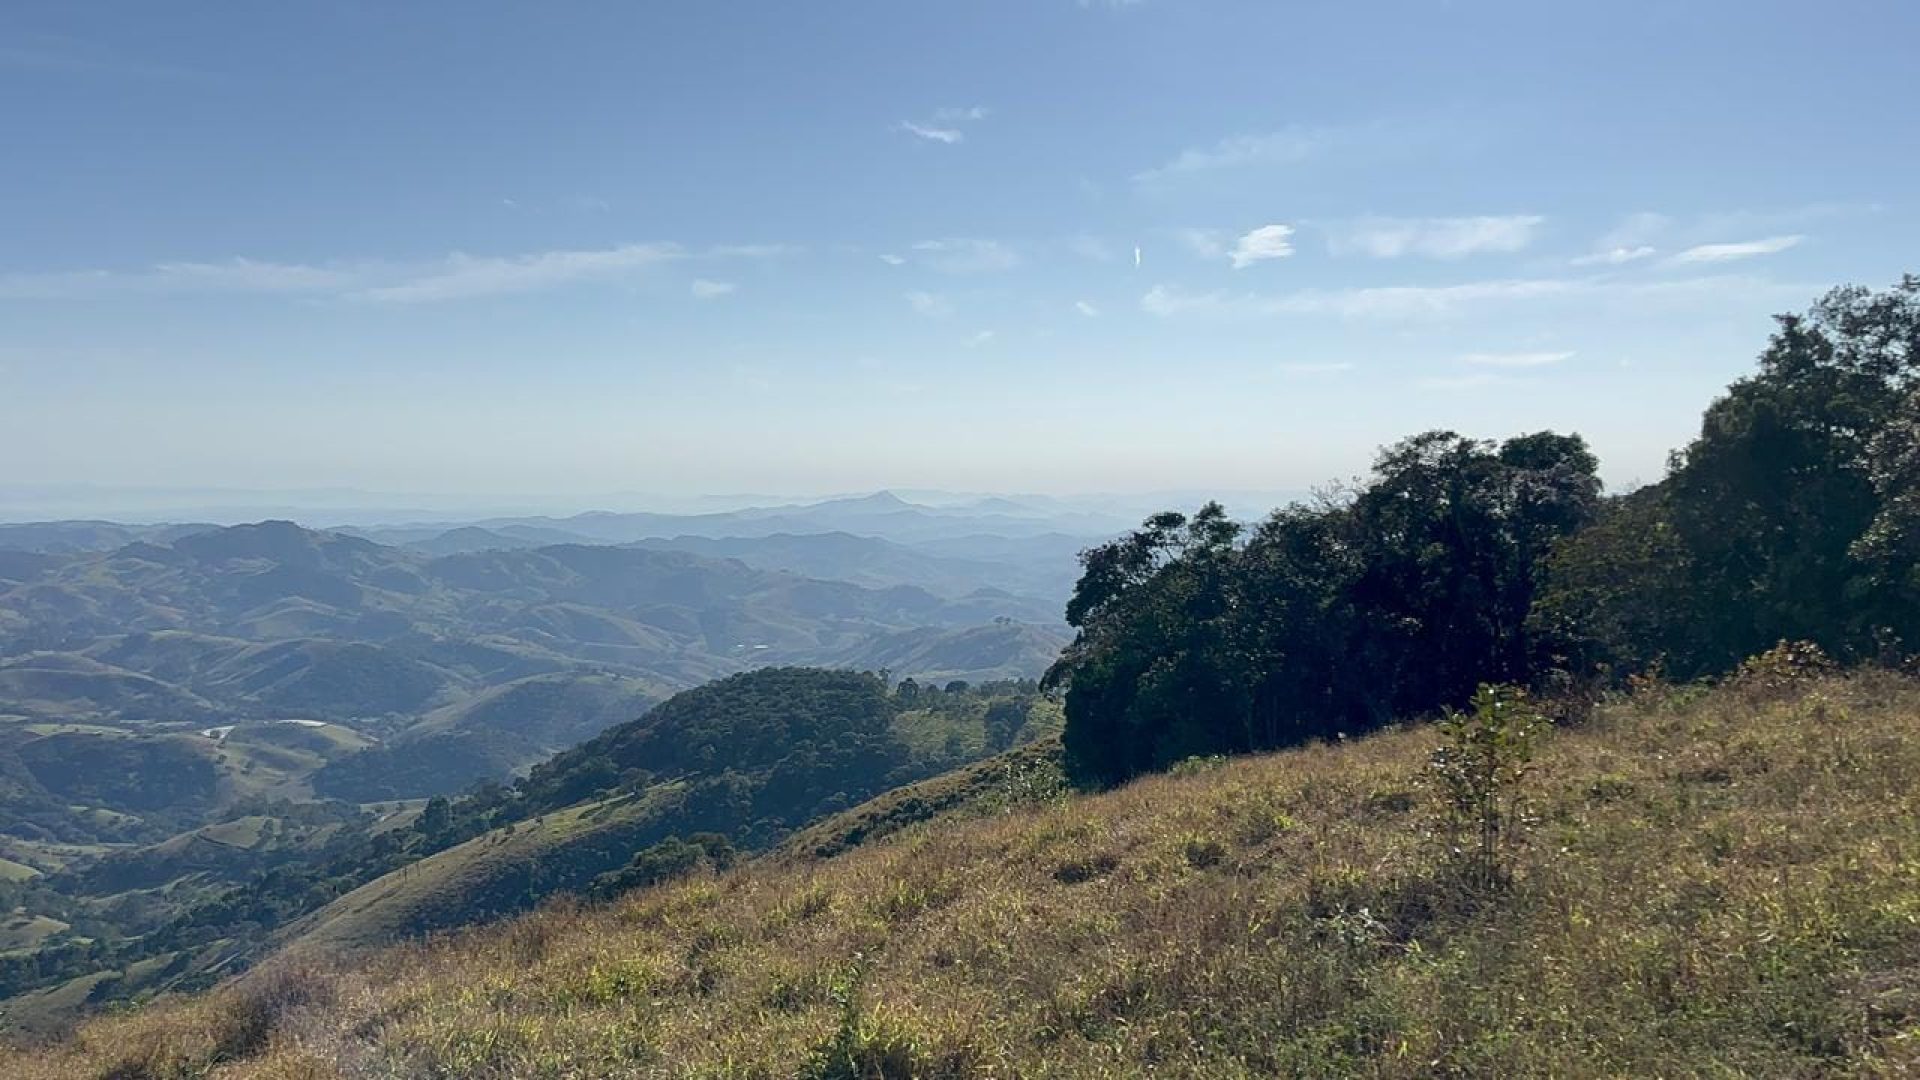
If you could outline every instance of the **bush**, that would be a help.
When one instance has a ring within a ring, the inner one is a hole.
[[[637,851],[625,868],[600,875],[590,887],[590,893],[597,897],[608,897],[683,877],[703,869],[724,869],[733,862],[735,850],[726,836],[713,833],[696,833],[686,838],[671,837]]]
[[[1430,755],[1429,775],[1439,791],[1448,852],[1471,884],[1481,887],[1502,887],[1510,880],[1509,859],[1527,824],[1522,785],[1529,772],[1537,740],[1549,725],[1521,689],[1483,684],[1473,697],[1470,711],[1447,710],[1439,724],[1442,742]]]

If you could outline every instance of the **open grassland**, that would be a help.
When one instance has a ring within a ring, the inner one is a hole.
[[[1515,858],[1512,888],[1488,892],[1465,887],[1428,829],[1432,796],[1421,780],[1435,733],[1421,728],[1176,772],[1091,798],[1040,796],[961,823],[937,818],[823,861],[787,855],[649,890],[601,907],[556,906],[488,928],[392,950],[353,965],[304,960],[272,964],[213,994],[90,1022],[68,1043],[0,1061],[6,1077],[747,1077],[1760,1076],[1899,1075],[1920,1065],[1920,684],[1891,674],[1865,673],[1776,687],[1646,688],[1552,734],[1529,783],[1538,824]]]

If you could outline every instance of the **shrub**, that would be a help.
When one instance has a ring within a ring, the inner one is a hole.
[[[1807,641],[1781,641],[1769,649],[1742,662],[1733,676],[1733,684],[1751,699],[1768,700],[1796,693],[1806,681],[1833,673],[1836,665],[1818,645]]]
[[[1508,860],[1526,825],[1522,784],[1530,769],[1536,742],[1549,725],[1521,690],[1506,686],[1482,685],[1474,695],[1469,711],[1447,710],[1438,726],[1443,742],[1430,754],[1429,774],[1439,791],[1449,856],[1457,861],[1469,883],[1482,887],[1500,886],[1509,881]]]

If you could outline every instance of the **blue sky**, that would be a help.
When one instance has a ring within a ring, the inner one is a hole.
[[[1050,492],[1301,488],[1364,470],[1378,444],[1431,427],[1495,437],[1548,426],[1587,434],[1615,484],[1654,479],[1714,393],[1749,366],[1776,312],[1801,307],[1832,283],[1887,284],[1920,266],[1920,112],[1911,107],[1920,7],[1910,3],[1265,2],[1042,0],[961,3],[82,5],[14,1],[0,24],[0,483],[364,489],[403,492],[830,492],[891,486]]]

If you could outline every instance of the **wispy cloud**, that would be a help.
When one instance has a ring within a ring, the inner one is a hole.
[[[1165,284],[1156,285],[1141,297],[1141,309],[1158,316],[1264,317],[1279,316],[1329,316],[1341,318],[1395,320],[1454,317],[1477,307],[1553,300],[1696,306],[1700,303],[1724,299],[1794,301],[1810,287],[1728,275],[1671,280],[1634,282],[1588,278],[1533,278],[1485,280],[1434,286],[1391,286],[1338,289],[1312,289],[1276,294],[1196,292]]]
[[[392,303],[423,303],[497,295],[542,291],[582,281],[605,281],[683,258],[684,252],[675,244],[633,244],[601,250],[561,250],[509,257],[485,257],[456,253],[447,257],[438,269],[403,282],[366,289],[359,294],[369,300]]]
[[[1090,318],[1097,317],[1100,313],[1098,308],[1094,305],[1086,301],[1082,300],[1075,302],[1074,309],[1082,315]]]
[[[940,272],[954,274],[969,274],[1008,270],[1018,265],[1021,260],[1017,252],[995,240],[965,238],[948,238],[918,242],[912,246],[917,258],[923,265]]]
[[[981,330],[970,337],[965,343],[968,348],[979,348],[991,343],[996,337],[996,333],[992,330]]]
[[[1462,362],[1471,366],[1511,369],[1541,368],[1557,365],[1573,357],[1574,353],[1570,351],[1537,351],[1533,352],[1473,353],[1461,357]]]
[[[1649,245],[1642,245],[1631,247],[1613,247],[1574,258],[1569,263],[1574,266],[1622,265],[1650,257],[1655,254],[1657,249]]]
[[[738,286],[734,283],[710,280],[706,279],[695,279],[690,286],[690,292],[695,299],[704,300],[710,300],[720,298],[736,292]]]
[[[735,244],[691,252],[672,241],[502,256],[473,256],[464,252],[418,261],[379,259],[344,259],[327,263],[295,263],[247,258],[165,261],[137,269],[85,269],[0,275],[0,300],[83,300],[105,296],[191,296],[195,294],[252,294],[357,300],[374,304],[424,304],[638,279],[656,267],[677,261],[727,261],[731,259],[771,259],[798,250],[782,244]],[[725,282],[709,281],[706,291]]]
[[[1233,135],[1207,146],[1194,146],[1181,151],[1163,165],[1135,174],[1135,183],[1150,184],[1171,179],[1259,163],[1293,163],[1310,160],[1323,152],[1331,140],[1326,130],[1291,128],[1260,135]]]
[[[138,271],[113,271],[98,269],[0,275],[0,299],[50,299],[79,298],[116,293],[153,294],[234,293],[278,294],[327,293],[349,288],[363,277],[364,269],[282,263],[241,258],[215,262],[165,262]]]
[[[1254,164],[1279,164],[1300,162],[1313,158],[1324,150],[1331,139],[1326,130],[1295,127],[1273,132],[1230,136],[1207,146],[1187,148],[1160,166],[1137,173],[1133,179],[1138,183],[1145,184]]]
[[[794,245],[774,243],[762,244],[736,244],[716,245],[705,250],[702,254],[707,258],[721,259],[769,260],[793,256],[803,253],[804,249]]]
[[[1339,256],[1358,256],[1387,259],[1416,256],[1440,259],[1459,259],[1473,254],[1518,252],[1531,244],[1544,218],[1537,214],[1503,215],[1412,219],[1371,217],[1325,225],[1330,253]]]
[[[1778,253],[1797,246],[1806,238],[1802,234],[1769,237],[1750,241],[1701,244],[1686,249],[1673,256],[1674,263],[1690,264],[1726,262]]]
[[[1293,254],[1294,249],[1291,240],[1294,231],[1291,226],[1280,224],[1271,224],[1254,229],[1243,235],[1237,240],[1230,254],[1231,263],[1235,269],[1242,269],[1260,261],[1287,257]]]
[[[948,107],[935,110],[931,123],[901,121],[897,128],[922,140],[947,145],[955,145],[965,141],[965,133],[962,129],[963,125],[980,122],[990,114],[986,107],[976,105],[965,107]]]
[[[950,316],[955,309],[949,299],[939,294],[923,291],[910,291],[904,295],[912,310],[919,315],[936,318]]]
[[[435,259],[408,262],[363,259],[314,264],[288,263],[242,257],[211,261],[168,261],[133,270],[94,269],[46,272],[18,272],[0,275],[0,299],[80,299],[116,295],[261,294],[351,299],[382,303],[413,304],[549,290],[568,286],[628,280],[669,262],[774,258],[800,250],[782,244],[720,245],[693,252],[673,242],[627,244],[603,249],[557,250],[500,256],[480,256],[457,252]]]
[[[1165,285],[1157,285],[1142,298],[1143,309],[1155,315],[1214,314],[1268,315],[1280,314],[1327,315],[1354,318],[1399,318],[1448,314],[1465,306],[1492,301],[1504,301],[1566,294],[1578,288],[1575,282],[1550,279],[1511,279],[1438,286],[1396,286],[1327,290],[1305,290],[1273,296],[1233,295],[1218,293],[1194,293]]]
[[[1168,188],[1240,171],[1255,172],[1301,168],[1323,161],[1337,160],[1347,164],[1405,158],[1416,155],[1458,156],[1470,152],[1487,139],[1488,115],[1429,111],[1419,116],[1384,117],[1364,122],[1333,125],[1293,124],[1271,130],[1240,133],[1186,147],[1158,165],[1132,174],[1133,184],[1146,189]]]
[[[929,126],[903,120],[898,128],[921,139],[933,142],[951,145],[964,142],[964,134],[956,128],[945,128]]]
[[[881,261],[891,266],[899,266],[904,265],[907,261],[904,257],[890,253],[881,253],[878,257]]]
[[[1724,262],[1782,251],[1803,241],[1809,224],[1838,217],[1872,214],[1882,209],[1877,204],[1828,202],[1757,210],[1746,209],[1724,210],[1682,217],[1651,211],[1640,211],[1624,215],[1596,241],[1592,251],[1570,261],[1575,266],[1613,266],[1646,259],[1664,250],[1678,252],[1666,261],[1683,264]],[[1728,243],[1723,237],[1745,235],[1763,237],[1758,240]]]

